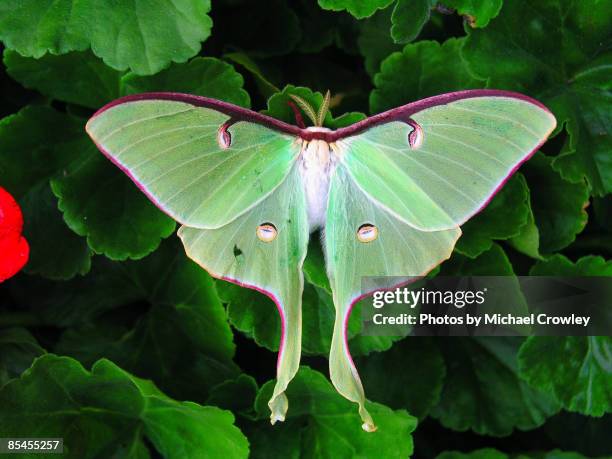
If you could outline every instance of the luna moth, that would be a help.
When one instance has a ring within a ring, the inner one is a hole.
[[[299,97],[296,101],[315,126],[304,127],[301,116],[296,116],[299,127],[219,100],[178,93],[149,93],[123,97],[101,108],[87,123],[87,131],[102,153],[127,174],[155,205],[182,225],[178,232],[188,256],[214,276],[262,292],[275,302],[282,321],[274,391],[269,402],[272,423],[284,420],[289,405],[285,390],[299,368],[301,341],[301,298],[304,282],[302,268],[311,232],[320,230],[336,313],[329,359],[331,381],[340,394],[357,404],[365,431],[375,431],[375,424],[365,405],[365,394],[347,345],[347,321],[354,303],[369,291],[360,290],[363,276],[422,276],[449,257],[461,233],[460,226],[486,206],[511,175],[538,149],[557,125],[554,116],[538,101],[517,93],[494,90],[472,90],[445,94],[404,105],[337,130],[321,127],[330,101],[328,95],[318,112]]]

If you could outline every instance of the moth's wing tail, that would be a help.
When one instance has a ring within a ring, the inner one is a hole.
[[[265,200],[233,221],[218,229],[198,229],[184,226],[178,231],[188,255],[214,276],[261,292],[272,298],[276,305],[281,319],[281,332],[277,365],[277,380],[272,397],[269,403],[272,423],[284,420],[289,405],[284,393],[289,383],[299,369],[302,324],[301,301],[303,286],[302,266],[308,245],[309,231],[303,190],[299,170],[295,166],[287,180]]]
[[[330,354],[330,376],[335,387],[345,398],[358,403],[364,430],[373,431],[377,428],[366,408],[364,391],[356,368],[350,355],[347,338],[348,319],[353,306],[360,298],[376,289],[415,279],[422,276],[449,257],[461,232],[458,227],[441,231],[424,232],[415,229],[392,215],[369,198],[355,183],[341,164],[332,179],[328,204],[324,243],[326,262],[336,310],[335,323]],[[380,277],[385,276],[402,276],[401,281],[396,278]],[[362,284],[366,277],[369,282]]]

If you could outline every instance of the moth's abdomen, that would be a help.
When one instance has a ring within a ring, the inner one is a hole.
[[[335,158],[328,143],[322,140],[313,140],[309,142],[305,141],[300,158],[300,172],[306,196],[309,227],[311,232],[325,225],[328,196],[329,192],[330,178],[336,163]]]

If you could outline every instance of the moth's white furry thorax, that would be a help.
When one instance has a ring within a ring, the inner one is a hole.
[[[338,160],[335,149],[326,142],[322,140],[315,139],[310,141],[304,141],[300,158],[300,171],[306,196],[309,225],[311,231],[324,226],[326,218],[326,212],[330,181],[330,178]],[[307,128],[311,130],[323,131],[326,128]]]

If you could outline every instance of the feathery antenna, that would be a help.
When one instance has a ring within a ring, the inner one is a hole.
[[[311,105],[306,101],[302,98],[298,96],[293,94],[289,94],[289,97],[295,101],[308,117],[314,125],[318,125],[317,122],[317,115]]]
[[[331,99],[331,92],[328,90],[325,95],[317,114],[311,104],[301,97],[290,93],[289,96],[302,110],[312,122],[314,126],[322,127],[324,123],[326,115],[328,112]],[[302,120],[296,116],[296,122],[303,124]]]
[[[317,116],[317,121],[316,125],[322,128],[327,112],[328,112],[331,96],[331,94],[329,90],[328,90],[325,95],[324,100],[322,104],[319,109]]]

